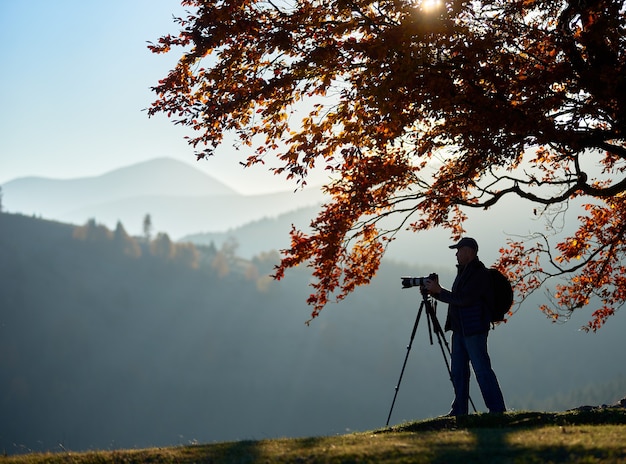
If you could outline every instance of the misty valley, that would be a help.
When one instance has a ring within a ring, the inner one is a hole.
[[[326,435],[384,427],[421,295],[416,289],[401,290],[400,275],[427,275],[435,270],[443,282],[452,282],[453,260],[434,269],[385,261],[373,284],[328,307],[307,326],[311,308],[304,303],[311,290],[309,268],[295,269],[280,283],[269,277],[280,256],[270,249],[251,258],[238,256],[236,247],[174,242],[163,232],[151,237],[129,236],[120,223],[114,231],[91,220],[80,226],[3,212],[0,216],[0,401],[3,419],[0,425],[0,449],[9,454],[40,450],[112,449],[248,439]],[[541,295],[525,302],[507,323],[490,332],[490,351],[509,409],[563,410],[586,404],[612,403],[625,395],[626,380],[621,359],[626,321],[620,313],[596,335],[579,332],[585,318],[554,326],[537,309]],[[430,344],[427,327],[419,325],[393,414],[392,423],[446,414],[453,391],[439,347]],[[485,409],[475,383],[471,386],[478,411]],[[444,318],[446,307],[441,304],[437,313]]]

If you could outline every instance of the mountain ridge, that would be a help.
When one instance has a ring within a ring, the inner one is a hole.
[[[65,179],[31,176],[14,179],[3,184],[3,188],[9,191],[18,188],[31,188],[36,187],[40,184],[53,191],[48,190],[47,194],[52,196],[59,195],[58,191],[71,189],[84,190],[92,195],[101,195],[106,194],[108,199],[119,197],[160,194],[184,196],[237,194],[237,192],[213,177],[184,163],[171,158],[157,158],[141,162],[109,171],[99,175]],[[109,189],[111,184],[116,184],[116,190]],[[181,180],[185,183],[175,182]]]
[[[2,185],[4,210],[77,224],[93,219],[113,229],[119,220],[131,233],[138,234],[142,232],[143,218],[149,214],[157,231],[168,233],[175,238],[188,234],[209,231],[220,232],[265,217],[270,217],[305,206],[321,203],[322,193],[314,188],[295,192],[289,191],[256,195],[242,195],[213,177],[185,163],[169,158],[158,158],[116,169],[97,176],[68,179],[53,179],[42,177],[27,177],[15,179]]]

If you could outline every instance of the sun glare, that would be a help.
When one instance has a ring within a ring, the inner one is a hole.
[[[419,2],[419,6],[426,12],[430,12],[438,9],[442,5],[442,1],[440,0],[422,0]]]

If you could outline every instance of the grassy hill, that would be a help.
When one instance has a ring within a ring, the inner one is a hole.
[[[66,463],[83,464],[131,463],[136,462],[165,463],[424,463],[557,463],[609,463],[626,462],[626,408],[589,408],[558,413],[532,412],[515,412],[502,415],[477,414],[461,418],[440,418],[408,423],[390,428],[338,436],[229,442],[161,448],[74,453],[69,451],[58,453],[32,454],[0,458],[2,464]]]

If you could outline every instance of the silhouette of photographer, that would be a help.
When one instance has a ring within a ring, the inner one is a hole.
[[[424,288],[436,299],[449,305],[445,327],[446,331],[452,330],[451,375],[455,396],[448,416],[458,416],[468,414],[470,371],[471,363],[486,406],[490,413],[504,413],[506,409],[502,393],[496,376],[492,368],[487,346],[487,339],[490,328],[489,307],[494,304],[491,280],[486,267],[478,258],[478,244],[473,238],[463,237],[458,243],[448,248],[456,249],[457,267],[457,275],[450,291],[441,287],[437,279],[425,279]]]

